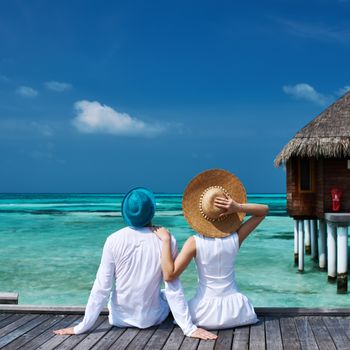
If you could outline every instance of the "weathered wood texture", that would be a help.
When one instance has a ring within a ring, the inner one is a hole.
[[[258,314],[260,321],[256,324],[223,330],[215,331],[218,336],[217,341],[206,341],[185,337],[180,329],[169,319],[159,326],[141,330],[134,328],[119,328],[110,326],[106,316],[100,316],[91,333],[72,336],[55,336],[52,331],[56,329],[73,326],[79,321],[80,317],[76,315],[38,314],[20,314],[0,313],[0,349],[12,350],[23,349],[72,349],[76,350],[83,349],[109,349],[180,350],[251,350],[260,349],[264,350],[301,349],[317,350],[324,349],[333,349],[350,350],[350,311],[346,316],[344,309],[341,315],[335,316],[334,313],[327,314],[320,312],[318,316],[316,311],[311,312],[306,309],[306,315],[302,315],[303,309],[294,309],[295,315],[289,315],[280,308],[278,314],[275,308],[269,316],[268,309],[262,309],[264,315]]]
[[[0,304],[18,304],[19,293],[17,292],[0,292]]]
[[[295,217],[313,217],[324,218],[324,213],[332,211],[331,189],[335,187],[339,188],[342,192],[341,207],[341,212],[350,212],[350,169],[347,168],[347,159],[343,158],[319,158],[321,159],[310,158],[312,161],[312,166],[313,180],[315,185],[314,192],[303,192],[299,190],[299,170],[300,164],[298,158],[293,157],[286,163],[287,197],[287,211],[290,216]]]
[[[287,173],[287,211],[290,216],[297,217],[312,217],[316,215],[315,209],[316,199],[318,180],[316,172],[317,172],[317,162],[313,159],[311,164],[312,172],[315,176],[312,176],[315,188],[315,192],[301,192],[299,189],[299,177],[300,173],[299,168],[300,166],[299,159],[294,157],[290,159],[287,163],[286,167]]]
[[[341,207],[341,212],[350,212],[350,169],[347,169],[347,159],[338,159],[331,158],[323,160],[323,169],[324,185],[323,189],[324,201],[324,206],[325,212],[331,212],[332,207],[332,203],[331,196],[330,192],[333,187],[337,187],[342,190]]]

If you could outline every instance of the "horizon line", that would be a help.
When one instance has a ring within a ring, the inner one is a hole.
[[[28,194],[49,195],[63,194],[67,195],[72,194],[80,194],[85,195],[83,194],[92,195],[119,195],[126,194],[128,191],[124,192],[0,192],[0,195],[18,195],[22,194],[24,195]],[[247,192],[248,195],[282,195],[286,194],[286,192]],[[179,195],[181,195],[184,193],[178,192],[152,192],[155,194]]]

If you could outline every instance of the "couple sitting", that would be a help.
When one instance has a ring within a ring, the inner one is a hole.
[[[268,207],[264,205],[246,203],[246,196],[243,184],[232,174],[219,168],[203,172],[195,177],[186,188],[183,198],[183,209],[184,215],[189,224],[198,234],[189,238],[178,255],[176,240],[166,229],[152,226],[151,221],[155,212],[155,200],[153,194],[145,188],[136,188],[127,193],[122,202],[122,215],[128,226],[110,235],[105,242],[101,261],[82,321],[75,327],[57,330],[55,334],[78,334],[89,331],[93,326],[103,307],[108,302],[110,324],[120,327],[132,327],[145,328],[162,323],[171,311],[175,320],[186,336],[204,339],[215,339],[216,335],[203,329],[220,329],[255,323],[257,319],[254,309],[247,297],[238,292],[235,280],[234,265],[239,248],[243,241],[267,215]],[[194,257],[199,280],[196,296],[187,303],[178,277],[185,269]],[[241,224],[246,213],[251,215],[250,219]],[[165,282],[165,288],[162,292],[160,288],[163,278]]]

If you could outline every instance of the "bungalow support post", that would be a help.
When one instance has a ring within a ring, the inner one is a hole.
[[[348,288],[348,280],[347,276],[348,272],[347,263],[348,265],[348,254],[347,250],[348,246],[348,226],[338,226],[337,231],[338,254],[337,255],[337,292],[341,294],[347,292]]]
[[[303,272],[304,270],[304,224],[303,220],[298,220],[298,270],[299,272]]]
[[[333,223],[327,222],[327,247],[328,255],[327,253],[328,259],[328,269],[327,267],[328,273],[328,281],[331,282],[335,282],[336,280],[336,256],[337,258],[336,249],[337,251],[336,244],[336,227]]]
[[[294,264],[297,265],[298,265],[298,220],[294,220]]]
[[[325,270],[326,268],[327,259],[326,258],[326,245],[327,241],[326,234],[326,225],[325,220],[321,219],[320,221],[319,219],[319,267],[321,270]]]
[[[304,219],[304,223],[305,241],[305,253],[308,255],[312,254],[311,253],[311,244],[310,227],[310,220],[306,219],[305,221]]]

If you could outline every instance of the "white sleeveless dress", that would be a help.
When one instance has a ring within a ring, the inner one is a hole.
[[[239,249],[239,242],[237,233],[224,238],[210,238],[199,235],[194,236],[196,244],[196,255],[195,260],[198,276],[198,285],[196,295],[189,302],[189,308],[193,323],[201,327],[208,329],[217,329],[230,328],[243,325],[256,323],[258,320],[253,307],[247,297],[239,292],[236,285],[234,267],[236,256]]]

